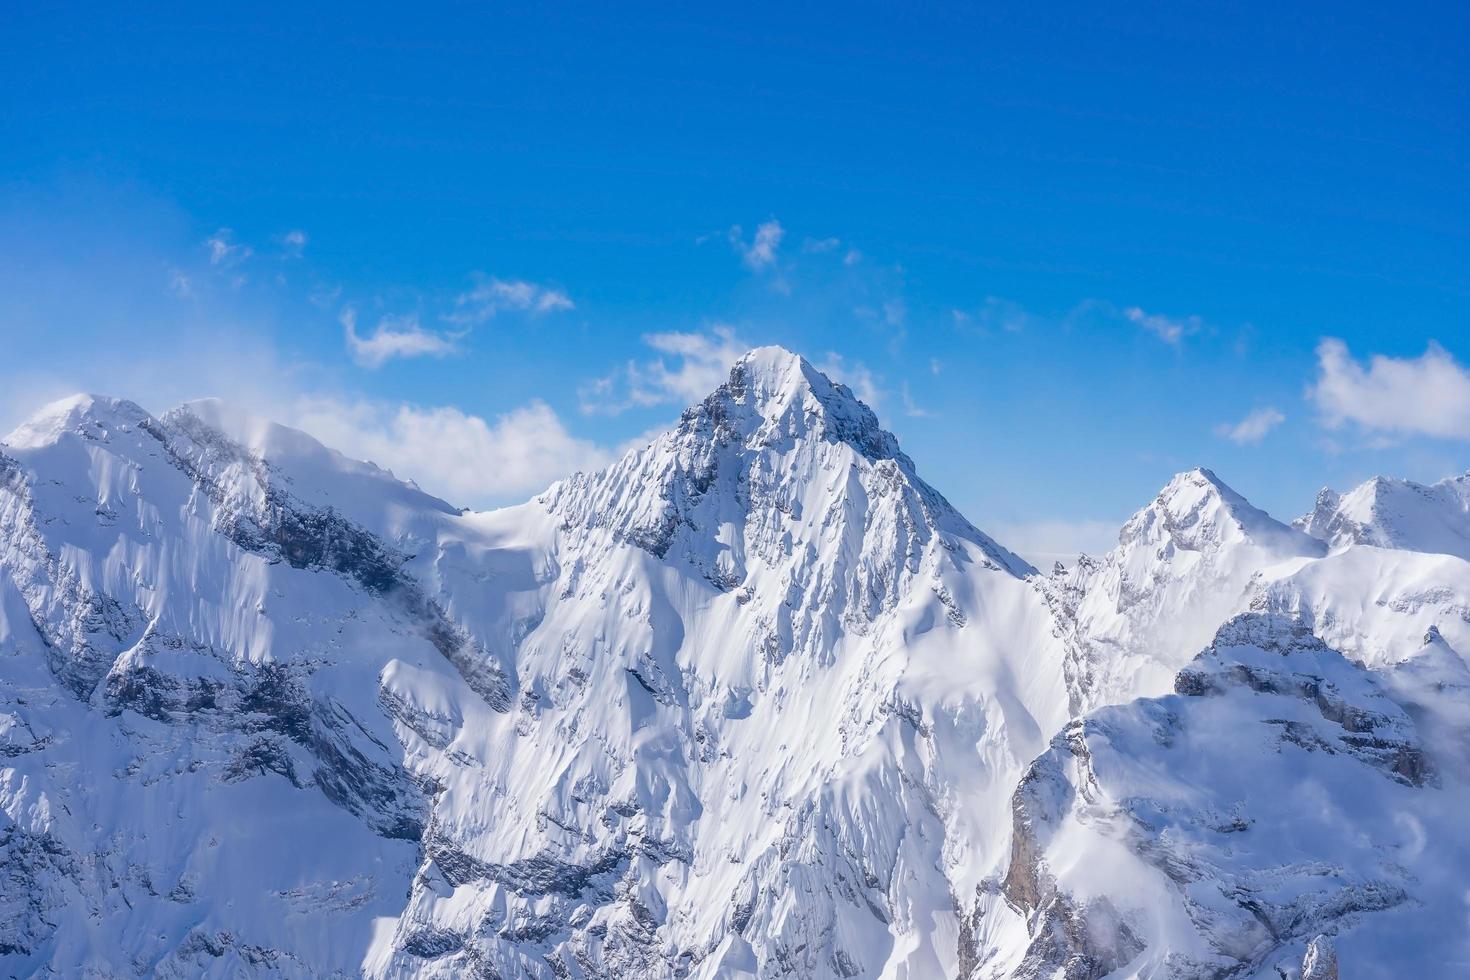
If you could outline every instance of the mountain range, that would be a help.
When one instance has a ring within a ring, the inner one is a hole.
[[[1382,477],[1345,493],[1326,490],[1290,525],[1256,508],[1206,468],[1180,473],[1122,527],[1113,550],[1043,574],[971,523],[928,484],[868,407],[795,353],[761,347],[668,431],[599,472],[570,476],[518,507],[467,512],[306,435],[208,400],[155,416],[129,401],[82,395],[48,406],[0,442],[0,975],[86,977],[864,978],[1308,980],[1470,976],[1470,475],[1427,486]]]

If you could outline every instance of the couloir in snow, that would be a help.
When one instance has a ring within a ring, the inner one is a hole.
[[[1044,575],[972,525],[925,482],[869,409],[798,356],[770,347],[753,351],[670,431],[598,473],[573,475],[522,506],[467,513],[302,434],[204,401],[155,417],[128,401],[82,396],[49,406],[0,443],[0,973],[19,976],[641,978],[1369,978],[1470,976],[1470,521],[1465,478],[1428,487],[1382,478],[1343,495],[1327,490],[1293,527],[1253,507],[1206,469],[1181,473],[1122,528],[1115,550]]]

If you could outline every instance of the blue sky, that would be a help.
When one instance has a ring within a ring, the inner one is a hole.
[[[0,40],[0,426],[76,387],[127,395],[158,411],[184,398],[219,394],[307,429],[464,504],[521,500],[561,471],[596,463],[671,419],[741,346],[781,342],[834,371],[870,399],[926,476],[980,525],[1035,552],[1097,542],[1179,469],[1203,464],[1282,518],[1302,511],[1320,485],[1346,486],[1380,471],[1429,481],[1470,466],[1470,197],[1466,11],[1449,6],[1240,4],[1034,5],[992,13],[955,6],[747,5],[725,11],[549,5],[537,9],[342,7],[131,12],[98,6],[6,11]]]

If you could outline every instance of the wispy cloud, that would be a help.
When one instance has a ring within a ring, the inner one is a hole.
[[[235,242],[233,230],[226,228],[221,228],[205,240],[205,246],[208,251],[210,264],[219,267],[230,267],[238,264],[253,255],[253,250],[250,246]]]
[[[457,353],[459,349],[454,336],[423,329],[415,316],[385,317],[380,320],[371,334],[363,336],[356,331],[356,312],[350,308],[344,310],[340,318],[348,348],[356,362],[363,367],[374,369],[395,358],[442,357]]]
[[[171,293],[181,298],[190,298],[193,294],[193,285],[190,277],[180,268],[173,266],[168,269],[168,288]]]
[[[1470,439],[1470,373],[1437,343],[1431,342],[1423,355],[1416,358],[1396,358],[1380,355],[1370,357],[1366,367],[1353,358],[1346,344],[1338,338],[1324,338],[1318,345],[1318,378],[1307,394],[1320,411],[1323,423],[1330,428],[1338,428],[1349,422],[1369,432]]]
[[[468,325],[482,323],[503,312],[514,311],[537,315],[573,309],[575,304],[564,290],[521,280],[504,280],[494,277],[479,277],[474,287],[456,297],[453,311],[445,315],[445,319],[451,322]]]
[[[1188,337],[1214,332],[1198,315],[1176,316],[1149,312],[1138,306],[1121,307],[1105,299],[1090,298],[1081,300],[1064,313],[1036,312],[1014,301],[996,296],[990,296],[977,308],[955,308],[950,313],[956,329],[985,336],[1028,333],[1035,331],[1114,327],[1121,323],[1131,324],[1173,347],[1180,347]]]
[[[741,226],[735,226],[730,229],[729,236],[732,245],[740,254],[746,266],[755,271],[760,271],[773,267],[777,261],[779,248],[785,233],[779,221],[773,218],[759,225],[752,240],[746,242]]]
[[[293,229],[281,236],[281,245],[286,258],[294,259],[301,258],[308,241],[308,236],[303,230]]]
[[[1251,412],[1238,422],[1218,424],[1214,429],[1216,435],[1242,445],[1255,444],[1261,442],[1268,433],[1286,419],[1285,415],[1274,407],[1264,407]]]
[[[955,309],[950,313],[956,327],[984,335],[1000,333],[1019,333],[1035,327],[1044,321],[1017,303],[1000,297],[988,296],[982,305],[973,310]]]
[[[726,379],[731,366],[749,347],[727,326],[715,326],[707,332],[664,332],[645,335],[642,342],[661,355],[645,361],[630,360],[621,368],[582,387],[579,392],[582,411],[591,414],[617,414],[634,407],[646,407],[665,404],[689,404],[703,398]]]
[[[913,399],[908,382],[906,381],[902,384],[901,395],[905,415],[912,418],[925,418],[932,417],[932,413],[918,405]]]
[[[1185,337],[1200,332],[1205,324],[1198,316],[1175,317],[1154,313],[1148,313],[1139,307],[1135,306],[1123,310],[1126,319],[1171,345],[1178,346]]]

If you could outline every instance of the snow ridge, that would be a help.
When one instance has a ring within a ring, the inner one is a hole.
[[[1312,511],[1293,522],[1296,527],[1338,549],[1357,544],[1386,548],[1449,554],[1470,560],[1470,474],[1445,479],[1429,486],[1398,478],[1377,477],[1344,494],[1328,489],[1321,490]]]

